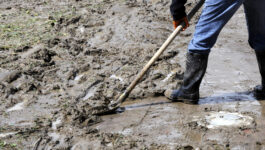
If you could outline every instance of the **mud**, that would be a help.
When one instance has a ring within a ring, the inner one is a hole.
[[[246,101],[254,108],[259,109],[259,113],[255,114],[250,110],[244,110],[245,103],[239,104],[237,108],[219,108],[220,106],[230,104],[214,105],[210,103],[206,103],[199,105],[189,105],[181,103],[172,103],[163,97],[143,99],[137,101],[124,103],[126,111],[122,113],[102,117],[103,122],[92,126],[104,132],[110,131],[113,133],[119,133],[128,136],[135,136],[146,141],[144,142],[150,144],[155,143],[161,145],[165,144],[167,149],[175,149],[187,146],[191,147],[193,149],[262,149],[261,143],[263,140],[260,135],[264,134],[264,127],[263,123],[264,115],[260,114],[260,113],[264,107],[264,101],[258,102],[248,99],[240,99],[240,101]],[[234,95],[234,100],[229,103],[235,103],[238,101]],[[251,104],[252,101],[259,103],[255,105]],[[204,101],[203,97],[200,101]],[[262,122],[255,122],[259,120]]]
[[[69,149],[73,150],[90,149],[243,149],[265,149],[264,128],[264,101],[257,101],[249,91],[254,85],[259,84],[260,77],[254,55],[246,43],[247,39],[243,10],[239,10],[232,21],[230,21],[213,50],[210,57],[208,70],[202,84],[202,98],[198,105],[187,105],[180,103],[171,103],[162,96],[165,89],[178,87],[182,81],[186,48],[194,30],[194,26],[199,14],[191,22],[191,27],[180,35],[152,67],[132,93],[118,114],[99,116],[94,114],[107,110],[106,106],[120,95],[161,45],[173,30],[169,10],[170,1],[157,0],[139,1],[135,0],[125,1],[114,1],[110,0],[96,1],[72,0],[50,1],[27,1],[13,0],[11,1],[0,1],[0,100],[0,149]],[[187,5],[188,11],[195,5],[197,1],[189,1]]]

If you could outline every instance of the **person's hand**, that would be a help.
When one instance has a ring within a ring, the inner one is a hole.
[[[182,31],[186,30],[189,26],[189,22],[188,21],[187,16],[184,17],[176,21],[174,19],[173,24],[175,30],[183,21],[185,22],[185,26],[183,27]]]

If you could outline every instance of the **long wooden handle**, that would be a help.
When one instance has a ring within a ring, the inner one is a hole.
[[[113,103],[110,104],[110,109],[114,109],[119,106],[122,102],[124,102],[127,97],[128,97],[131,92],[139,82],[148,70],[154,63],[159,57],[166,49],[169,45],[180,32],[183,28],[185,25],[185,23],[183,21],[174,31],[163,44],[160,48],[151,59],[144,67],[141,71],[140,74],[139,72],[133,82],[129,85],[125,91],[118,99],[118,100]],[[200,0],[198,4],[192,9],[188,15],[188,19],[189,21],[200,8],[203,4],[205,0]]]

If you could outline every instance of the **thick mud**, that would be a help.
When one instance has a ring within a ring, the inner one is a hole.
[[[51,0],[43,2],[11,0],[13,1],[0,1],[0,59],[0,149],[69,149],[73,150],[94,149],[258,149],[265,149],[264,128],[264,102],[255,100],[250,91],[260,80],[254,54],[248,46],[243,10],[239,10],[222,34],[210,57],[208,70],[202,84],[201,95],[205,98],[200,99],[199,105],[187,105],[180,103],[171,103],[162,96],[165,89],[178,87],[182,81],[186,48],[194,30],[194,26],[199,14],[191,22],[191,27],[180,35],[152,67],[141,82],[132,92],[120,113],[102,116],[94,115],[107,109],[107,105],[118,97],[132,81],[136,75],[159,48],[173,30],[169,10],[170,1],[159,0],[145,1],[132,0],[128,1],[117,1],[107,0],[99,1],[67,0],[55,1]],[[189,11],[197,2],[190,0],[186,6]]]

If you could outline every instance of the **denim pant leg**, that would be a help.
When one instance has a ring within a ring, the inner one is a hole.
[[[238,9],[243,2],[245,0],[206,0],[202,13],[198,22],[196,26],[195,32],[193,38],[190,43],[188,47],[188,48],[190,52],[205,53],[209,53],[211,48],[213,47],[221,30],[224,26]]]
[[[258,51],[262,51],[261,50],[265,52],[265,0],[245,0],[244,5],[247,22],[249,34],[249,43],[252,48]]]

